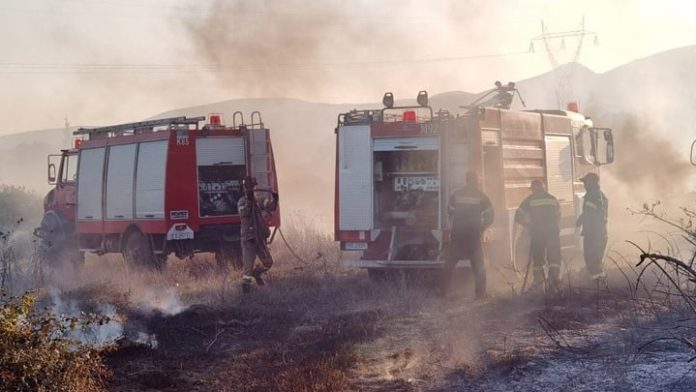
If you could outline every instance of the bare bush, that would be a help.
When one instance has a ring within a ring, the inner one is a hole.
[[[679,234],[691,247],[687,253],[677,254],[672,250],[667,255],[651,249],[644,249],[639,245],[632,243],[640,252],[639,261],[636,266],[641,269],[636,281],[636,289],[649,268],[658,269],[660,275],[666,279],[666,288],[658,291],[669,299],[677,297],[688,311],[690,320],[696,319],[696,270],[693,265],[696,260],[696,228],[693,223],[696,218],[696,211],[686,208],[681,208],[683,216],[678,219],[674,219],[664,212],[659,210],[660,202],[649,204],[645,203],[642,209],[633,213],[656,219],[676,229]],[[696,336],[672,335],[659,338],[647,343],[647,345],[663,340],[677,340],[696,352]],[[689,261],[682,261],[686,256]],[[689,360],[696,360],[696,355]]]
[[[105,390],[105,381],[109,374],[98,352],[71,339],[65,337],[68,332],[104,322],[103,318],[87,316],[79,318],[75,317],[60,317],[46,310],[42,311],[37,309],[35,296],[26,294],[24,296],[4,298],[0,311],[0,384],[9,391],[72,391],[81,392]]]
[[[21,219],[28,221],[29,224],[38,225],[41,218],[42,206],[41,197],[35,193],[21,187],[5,185],[0,185],[0,232],[8,228],[15,226],[15,223]]]

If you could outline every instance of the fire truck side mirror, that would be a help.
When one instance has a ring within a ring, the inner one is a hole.
[[[595,164],[598,166],[612,163],[614,160],[614,143],[612,130],[607,128],[595,128],[595,147],[594,151],[595,155]]]
[[[57,168],[62,158],[62,155],[52,154],[48,156],[47,162],[48,164],[48,181],[49,185],[55,185],[57,182]]]
[[[48,182],[51,186],[56,184],[56,167],[54,163],[49,163],[48,168]]]
[[[394,98],[392,93],[390,92],[386,92],[383,97],[383,101],[382,101],[385,108],[392,108],[394,104]]]
[[[692,143],[691,147],[690,156],[690,161],[692,165],[696,166],[696,141],[695,139]]]
[[[427,91],[423,90],[420,90],[417,96],[417,103],[422,107],[427,107],[429,102],[428,95]]]

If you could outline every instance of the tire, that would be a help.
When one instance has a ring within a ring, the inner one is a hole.
[[[220,269],[225,270],[231,266],[235,270],[240,270],[243,268],[241,244],[240,242],[223,242],[220,247],[215,253],[215,257],[217,264]]]
[[[69,265],[77,270],[84,265],[84,252],[79,251],[77,239],[74,232],[67,232],[66,227],[70,226],[65,222],[56,214],[50,213],[43,216],[38,234],[40,241],[38,251],[40,258],[49,265],[54,266],[64,266]]]
[[[166,264],[166,256],[164,255],[154,254],[148,237],[139,231],[133,231],[127,236],[122,254],[127,262],[133,266],[145,268],[153,270],[162,270]]]

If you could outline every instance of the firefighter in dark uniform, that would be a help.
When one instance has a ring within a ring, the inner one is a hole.
[[[557,199],[545,190],[543,183],[539,179],[531,182],[531,195],[524,199],[515,214],[515,222],[526,228],[529,232],[531,240],[530,254],[534,267],[532,290],[537,291],[547,288],[552,291],[557,291],[560,287],[561,252],[560,235],[560,205]],[[548,277],[544,269],[548,260]]]
[[[466,185],[452,193],[449,200],[448,211],[452,220],[451,235],[444,271],[442,293],[446,294],[449,290],[451,283],[451,278],[457,263],[463,259],[469,259],[473,270],[475,282],[475,296],[478,300],[486,297],[486,274],[482,244],[482,233],[493,223],[494,213],[491,201],[480,189],[480,180],[477,173],[471,171],[466,173]]]
[[[607,226],[608,218],[608,200],[600,188],[598,175],[594,173],[589,173],[579,180],[583,182],[586,192],[583,201],[583,207],[582,212],[577,221],[577,227],[582,227],[584,259],[588,273],[593,280],[601,279],[605,277],[603,270],[602,264],[608,238]]]
[[[278,193],[272,192],[272,198],[257,198],[255,194],[256,179],[248,176],[244,179],[243,186],[244,193],[237,204],[239,214],[241,219],[240,236],[242,248],[243,273],[242,280],[242,290],[247,293],[255,280],[258,285],[264,285],[261,275],[270,269],[273,264],[273,259],[267,245],[267,240],[270,235],[270,231],[264,218],[264,213],[274,212],[277,207]],[[257,267],[253,266],[257,256],[261,262],[261,266]]]

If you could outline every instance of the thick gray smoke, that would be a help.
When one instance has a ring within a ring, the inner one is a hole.
[[[673,142],[661,136],[665,134],[659,127],[648,119],[643,119],[636,115],[623,113],[616,114],[601,114],[594,118],[596,125],[613,127],[616,147],[616,161],[612,164],[607,166],[604,173],[608,174],[611,181],[615,182],[628,192],[624,197],[632,199],[637,202],[646,202],[652,199],[680,198],[693,189],[692,178],[694,171],[688,161],[688,149],[678,150]]]
[[[202,57],[198,62],[212,65],[217,68],[216,76],[232,91],[254,96],[293,96],[291,92],[310,93],[325,85],[333,64],[375,58],[375,53],[387,56],[401,46],[403,41],[397,41],[392,28],[381,28],[375,23],[365,24],[359,22],[369,16],[369,3],[357,2],[354,7],[358,15],[354,21],[346,21],[345,15],[338,15],[336,8],[340,2],[332,1],[321,2],[289,1],[283,3],[215,0],[204,17],[187,20],[189,36],[195,48]],[[374,46],[382,46],[377,52]]]

